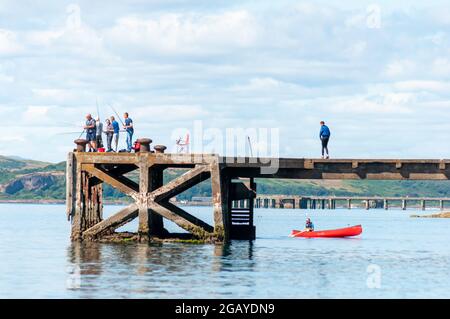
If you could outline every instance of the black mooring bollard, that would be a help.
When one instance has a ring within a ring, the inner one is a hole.
[[[77,147],[76,151],[79,152],[85,152],[86,150],[86,146],[88,143],[88,141],[84,139],[78,139],[73,142],[77,145]]]
[[[167,148],[166,146],[162,145],[158,145],[154,146],[154,149],[156,153],[164,153]]]
[[[148,138],[141,138],[136,141],[140,144],[140,152],[150,152],[150,145],[152,142],[152,140]]]

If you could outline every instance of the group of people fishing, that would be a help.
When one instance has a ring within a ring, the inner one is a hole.
[[[97,152],[100,148],[104,148],[103,139],[103,134],[107,135],[106,136],[107,145],[105,151],[108,152],[117,152],[121,151],[118,149],[120,132],[126,132],[126,142],[127,148],[122,151],[131,152],[133,148],[132,140],[134,132],[133,121],[126,111],[123,116],[124,118],[124,122],[119,117],[123,130],[120,130],[120,126],[113,115],[105,120],[104,126],[99,117],[98,116],[95,120],[90,113],[86,115],[86,122],[84,128],[84,132],[86,132],[86,137],[89,152]]]
[[[86,133],[86,139],[88,142],[88,152],[96,152],[99,148],[103,148],[103,134],[105,134],[107,143],[106,152],[119,152],[118,147],[119,141],[120,127],[114,116],[110,116],[110,118],[105,119],[105,129],[99,117],[95,120],[91,114],[87,114],[84,129]],[[126,140],[127,148],[122,151],[131,152],[133,148],[132,140],[134,132],[133,121],[125,111],[124,116],[124,122],[119,118],[122,124],[122,132],[126,132]],[[328,143],[331,136],[331,131],[324,121],[320,121],[320,126],[321,126],[319,134],[322,146],[322,159],[329,159]],[[305,225],[305,231],[309,232],[314,231],[314,225],[309,217],[307,219]]]

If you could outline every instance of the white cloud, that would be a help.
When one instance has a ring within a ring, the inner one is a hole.
[[[363,41],[361,41],[354,44],[347,49],[346,52],[350,57],[358,57],[364,54],[367,48],[367,42]]]
[[[130,4],[126,1],[108,3],[108,8],[83,0],[77,5],[66,7],[46,0],[39,4],[40,16],[35,17],[36,6],[19,10],[13,3],[3,8],[1,20],[9,28],[0,32],[0,55],[3,59],[0,66],[0,111],[5,114],[15,113],[14,118],[8,117],[4,122],[12,136],[26,137],[28,147],[15,143],[8,145],[7,153],[53,161],[64,160],[66,151],[71,150],[87,111],[96,114],[95,102],[98,97],[102,118],[113,113],[108,104],[112,103],[119,112],[129,111],[136,124],[136,137],[152,137],[156,143],[172,145],[171,134],[174,127],[190,127],[193,120],[202,119],[206,126],[220,128],[257,126],[282,128],[282,156],[316,156],[317,122],[322,119],[329,121],[336,138],[333,142],[334,156],[367,155],[385,156],[404,152],[405,156],[423,156],[411,143],[435,143],[430,130],[449,121],[450,79],[449,45],[445,22],[432,16],[439,10],[423,8],[420,12],[409,5],[393,6],[383,3],[380,29],[373,30],[368,24],[369,13],[360,2],[336,7],[323,3],[308,3],[288,0],[269,4],[258,1],[223,1],[219,8],[204,1],[199,4],[185,1]],[[362,145],[356,150],[353,142],[355,134],[362,134],[368,145],[378,145],[373,150]],[[400,134],[400,130],[408,133],[410,140],[393,146],[391,134]],[[52,152],[42,152],[42,138]],[[450,146],[438,149],[443,154],[450,151]],[[442,132],[443,138],[450,139],[450,133]]]
[[[208,54],[232,48],[249,47],[257,41],[258,27],[255,19],[246,10],[230,11],[219,14],[164,14],[158,17],[147,19],[131,16],[120,18],[112,28],[105,31],[105,36],[111,46],[129,50],[142,49],[149,53],[188,54]]]
[[[45,101],[50,101],[61,102],[70,99],[74,99],[77,97],[68,90],[64,89],[49,88],[45,88],[47,89],[32,89],[32,91],[37,98],[41,98],[47,100]]]
[[[417,81],[403,81],[394,83],[393,86],[396,89],[403,91],[418,91],[441,92],[450,92],[450,82],[434,81],[421,81],[415,80]]]
[[[22,49],[17,40],[17,36],[15,32],[8,30],[4,29],[0,29],[0,55],[7,55],[19,53]]]
[[[392,62],[387,65],[385,71],[384,69],[384,74],[389,77],[393,77],[405,76],[409,75],[415,70],[416,66],[415,62],[410,60],[405,59],[403,60],[397,60]]]
[[[347,114],[399,114],[411,113],[412,111],[408,102],[412,102],[413,96],[406,94],[387,93],[376,96],[368,96],[366,95],[349,97],[335,102],[332,108],[332,112],[344,112]]]
[[[435,58],[432,64],[432,71],[435,75],[445,77],[449,77],[450,75],[450,61],[446,58],[439,57],[441,58]]]
[[[29,106],[22,115],[22,119],[24,123],[24,124],[28,124],[37,122],[37,121],[42,123],[43,120],[48,119],[48,118],[50,107],[46,106]]]

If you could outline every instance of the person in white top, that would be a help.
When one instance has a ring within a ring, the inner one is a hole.
[[[96,142],[97,148],[102,148],[103,146],[102,133],[103,135],[103,123],[101,122],[99,117],[97,117],[96,124]]]

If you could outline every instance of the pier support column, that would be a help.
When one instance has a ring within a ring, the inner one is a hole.
[[[407,204],[406,200],[402,200],[402,210],[406,210],[407,206]]]
[[[422,210],[426,210],[426,204],[425,200],[422,200],[421,203],[421,208]]]
[[[366,200],[365,203],[365,209],[368,210],[370,209],[370,200]]]
[[[146,241],[152,236],[161,237],[166,233],[164,226],[163,217],[150,209],[150,206],[148,200],[148,194],[153,191],[163,186],[163,170],[155,166],[150,167],[144,162],[140,164],[140,188],[139,213],[139,226],[138,233],[141,241]]]
[[[439,205],[440,203],[440,210],[444,210],[444,201],[442,200],[441,199]]]
[[[253,178],[229,178],[228,185],[228,196],[227,203],[236,200],[247,203],[249,205],[244,205],[239,208],[229,210],[226,219],[227,223],[226,233],[228,239],[243,240],[251,240],[255,239],[255,227],[253,221],[254,209],[253,209],[256,196],[256,185]]]
[[[347,208],[350,210],[352,207],[352,200],[351,199],[347,199]]]
[[[139,240],[142,241],[148,240],[150,232],[149,204],[148,199],[148,194],[150,190],[150,178],[149,167],[146,163],[146,161],[141,161],[139,168],[140,175],[139,182],[139,201],[137,202],[139,209],[138,213],[139,223],[138,230]]]
[[[150,205],[148,195],[151,192],[163,186],[163,169],[153,165],[149,164],[148,157],[152,140],[147,138],[138,140],[141,145],[140,151],[139,172],[139,199],[137,203],[139,208],[138,216],[139,220],[138,234],[140,241],[147,241],[152,236],[160,237],[165,233],[164,226],[163,217],[150,209]]]
[[[72,240],[78,240],[82,239],[83,233],[84,231],[102,221],[103,210],[102,187],[101,181],[87,173],[81,171],[81,165],[77,164],[76,185],[76,199],[75,212],[73,219],[72,231],[71,236]]]
[[[274,207],[278,209],[282,208],[282,204],[280,199],[276,199],[274,200],[275,204]]]
[[[218,241],[226,241],[230,239],[231,223],[230,217],[231,209],[231,204],[232,198],[230,198],[231,178],[222,172],[218,158],[211,164],[210,172],[211,170],[211,185],[213,201],[214,234],[214,238]],[[253,201],[250,205],[253,206]],[[253,212],[253,207],[250,208]]]
[[[384,209],[387,210],[389,209],[389,202],[386,198],[384,201]]]

